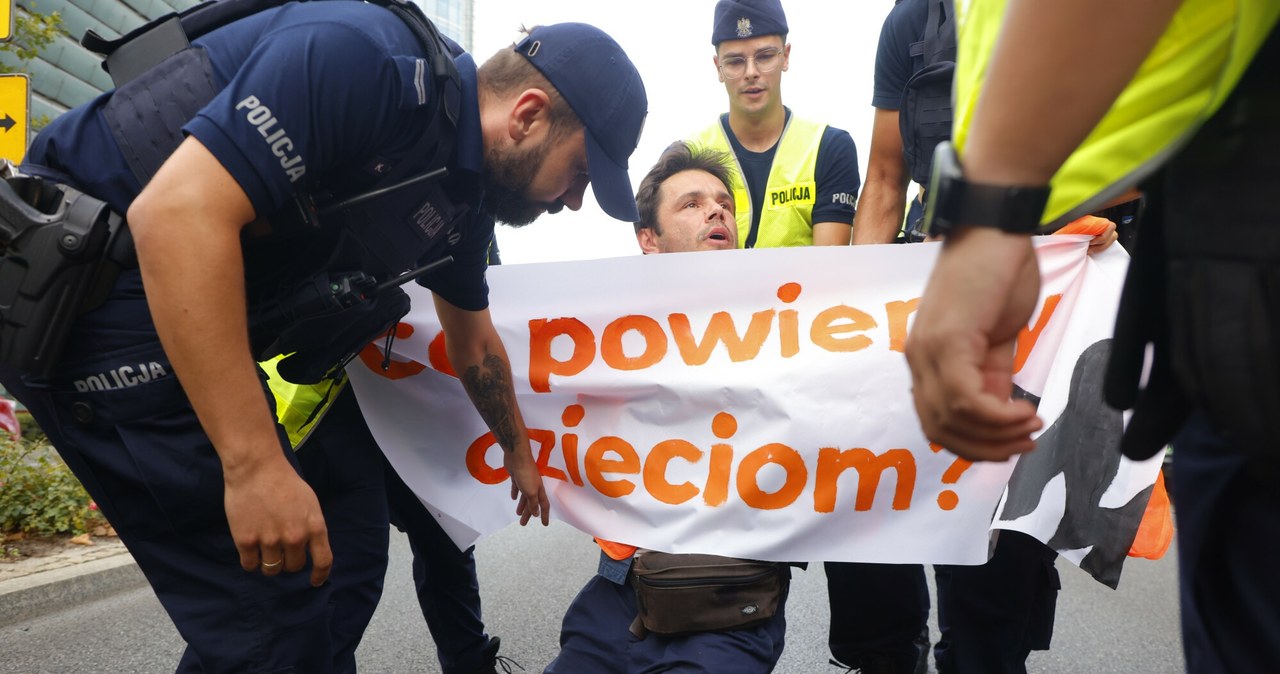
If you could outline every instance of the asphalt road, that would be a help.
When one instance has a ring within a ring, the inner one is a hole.
[[[1129,560],[1118,592],[1100,585],[1069,563],[1059,561],[1063,584],[1052,651],[1034,653],[1027,666],[1030,672],[1155,673],[1183,671],[1178,632],[1175,554],[1158,561]],[[503,651],[531,673],[540,671],[556,654],[560,617],[581,584],[594,572],[598,552],[589,537],[565,525],[554,524],[548,529],[511,527],[481,543],[477,552],[488,631],[503,639]],[[145,587],[0,630],[0,672],[61,674],[69,672],[172,672],[184,645],[149,589]],[[363,672],[440,672],[413,594],[407,542],[393,531],[392,560],[383,599],[357,655]],[[844,672],[827,664],[825,637],[828,613],[823,575],[819,566],[796,573],[788,606],[787,648],[776,672],[780,674],[816,674]]]

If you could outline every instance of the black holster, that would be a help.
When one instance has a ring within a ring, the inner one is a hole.
[[[104,302],[120,269],[136,265],[131,238],[121,216],[111,211],[105,202],[68,187],[26,175],[0,179],[0,361],[25,373],[48,376],[57,363],[75,321],[80,315]]]

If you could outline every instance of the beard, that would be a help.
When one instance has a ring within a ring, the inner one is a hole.
[[[533,201],[527,196],[526,191],[544,162],[547,142],[525,150],[502,150],[494,147],[487,154],[484,166],[485,182],[484,209],[497,221],[513,227],[522,227],[533,222],[545,211],[559,211],[558,204],[549,204]]]

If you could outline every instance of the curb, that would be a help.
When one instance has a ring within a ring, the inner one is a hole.
[[[0,614],[0,628],[6,627],[145,585],[147,581],[130,554],[124,553],[16,578],[0,582],[0,606],[4,607]]]

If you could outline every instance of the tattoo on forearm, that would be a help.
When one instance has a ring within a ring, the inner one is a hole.
[[[483,360],[482,364],[469,367],[460,377],[464,387],[479,413],[490,428],[499,444],[508,452],[514,450],[517,436],[514,414],[515,407],[512,385],[505,362],[496,355],[488,354]]]

